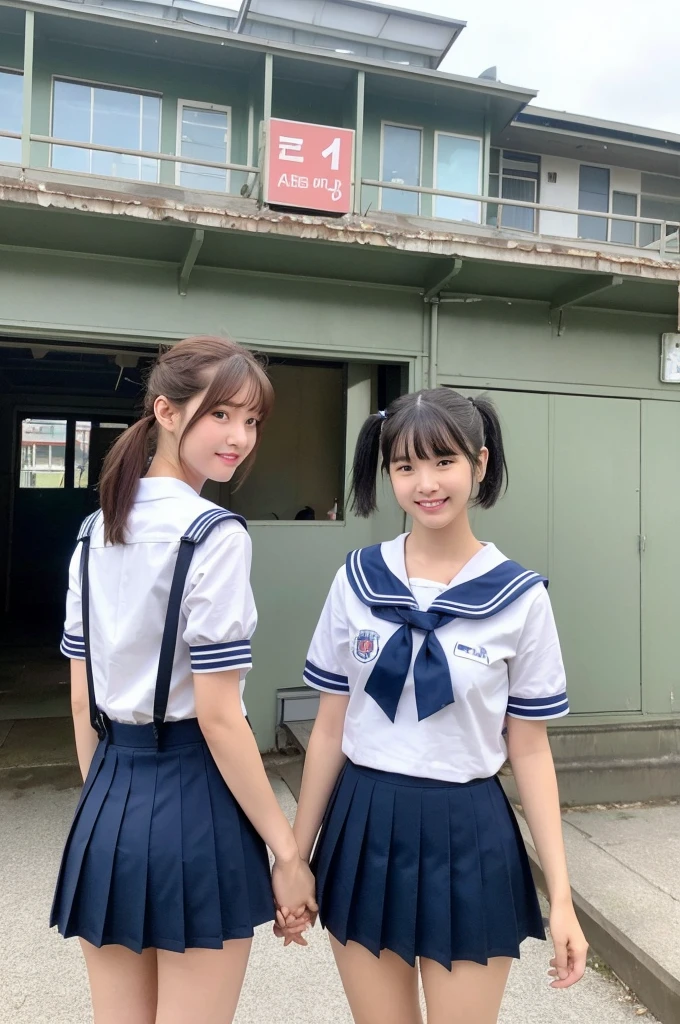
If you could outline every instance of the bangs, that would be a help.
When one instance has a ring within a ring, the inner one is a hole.
[[[269,416],[272,408],[274,395],[272,385],[262,366],[250,355],[237,353],[222,362],[215,371],[200,407],[195,414],[196,419],[220,405],[225,404],[255,410],[261,423]],[[244,390],[244,397],[237,403],[233,400]]]
[[[383,430],[382,445],[383,463],[386,469],[390,463],[401,461],[424,460],[462,454],[470,461],[475,457],[467,439],[455,423],[442,409],[430,404],[422,404],[409,406],[388,419]]]

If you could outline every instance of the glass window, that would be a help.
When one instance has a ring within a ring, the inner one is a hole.
[[[182,105],[180,109],[180,142],[179,155],[220,163],[228,163],[229,145],[229,110],[209,107]],[[204,168],[194,165],[179,165],[179,184],[186,188],[213,191],[228,191],[229,180],[228,171],[215,168]]]
[[[611,220],[610,240],[621,244],[636,245],[636,223],[630,222]],[[637,216],[638,198],[636,194],[614,191],[612,195],[612,212],[624,215]]]
[[[581,165],[579,173],[579,209],[603,212],[609,212],[609,203],[610,174],[609,169],[585,165]],[[578,221],[578,238],[607,241],[607,222],[606,218],[579,216]]]
[[[21,428],[20,477],[19,488],[64,488],[64,474],[67,421],[63,420],[26,418],[22,421]]]
[[[22,128],[23,80],[23,74],[16,72],[0,71],[0,129],[13,132],[21,132]],[[21,141],[12,139],[0,138],[0,162],[20,163],[21,159]]]
[[[461,192],[475,195],[480,193],[481,140],[461,137],[436,132],[436,156],[435,187],[443,190]],[[434,216],[447,219],[480,223],[480,203],[475,201],[436,196],[434,206]]]
[[[673,198],[664,198],[642,194],[640,204],[640,216],[648,218],[658,218],[659,224],[640,224],[639,243],[641,247],[653,246],[656,250],[660,247],[661,229],[661,222],[666,220],[666,249],[677,253],[679,248],[678,237],[678,223],[680,223],[680,200]]]
[[[54,81],[53,133],[56,137],[129,149],[158,151],[160,140],[160,98],[112,88],[87,85],[64,81]],[[64,146],[53,146],[51,165],[55,168],[135,180],[158,181],[158,161],[115,153],[75,149]]]
[[[416,186],[421,185],[421,163],[422,133],[420,129],[384,124],[383,129],[383,146],[381,180],[391,182]],[[394,189],[381,189],[381,210],[405,214],[418,214],[420,210],[420,197],[418,193],[401,191]]]
[[[87,488],[89,480],[89,459],[91,428],[91,422],[80,421],[76,421],[75,449],[74,462],[74,488]]]

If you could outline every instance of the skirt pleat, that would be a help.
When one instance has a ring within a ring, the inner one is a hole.
[[[394,787],[373,786],[371,803],[366,830],[364,855],[359,863],[353,901],[350,908],[349,929],[354,936],[375,955],[379,955],[382,944],[386,883],[392,837],[392,825],[394,813]]]
[[[418,912],[422,804],[420,789],[406,787],[396,787],[394,802],[394,819],[399,827],[393,828],[386,881],[382,939],[383,946],[397,953],[410,964],[414,964],[416,955],[416,927]]]
[[[147,946],[181,952],[188,948],[221,948],[225,940],[252,936],[254,927],[275,917],[266,845],[248,822],[219,773],[194,719],[163,726],[159,748],[150,727],[109,723],[109,736],[99,744],[67,841],[57,885],[51,922],[64,936],[77,935],[96,945],[121,944],[139,953]]]
[[[106,919],[114,873],[115,856],[130,789],[132,774],[132,760],[122,752],[116,759],[116,766],[110,789],[94,828],[82,864],[78,888],[78,901],[77,918],[86,934],[82,935],[95,945],[101,945],[104,935]],[[109,841],[109,835],[115,836],[115,844]]]
[[[521,835],[498,780],[493,778],[459,784],[407,777],[357,766],[349,762],[344,769],[326,815],[312,860],[322,924],[341,942],[356,941],[378,956],[383,948],[395,952],[412,966],[420,956],[435,960],[450,970],[453,961],[466,960],[486,964],[491,956],[519,957],[519,944],[527,937],[545,938],[537,896]]]
[[[80,897],[79,886],[81,870],[86,851],[99,814],[109,792],[115,772],[116,760],[115,755],[95,768],[92,784],[88,788],[88,794],[78,811],[77,820],[69,838],[69,860],[64,866],[59,898],[55,897],[55,905],[64,924],[64,937],[75,934],[73,922],[77,917]]]

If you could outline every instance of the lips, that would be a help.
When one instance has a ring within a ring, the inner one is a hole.
[[[235,453],[216,453],[217,457],[226,464],[230,466],[236,464],[239,460],[239,455]]]
[[[443,507],[448,498],[443,498],[434,500],[415,502],[419,507],[427,511],[435,511]]]

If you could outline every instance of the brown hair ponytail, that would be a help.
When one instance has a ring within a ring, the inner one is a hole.
[[[149,375],[142,418],[120,435],[106,456],[100,479],[100,500],[104,518],[105,539],[107,543],[124,543],[128,518],[133,503],[138,481],[145,474],[156,447],[158,429],[154,409],[156,398],[163,396],[180,408],[201,392],[206,391],[202,401],[185,428],[179,446],[180,460],[183,440],[200,418],[220,404],[226,404],[244,388],[248,388],[246,405],[259,408],[258,436],[251,460],[259,444],[261,426],[271,410],[273,403],[273,388],[259,359],[245,348],[225,338],[206,336],[198,336],[181,341],[160,356]]]

